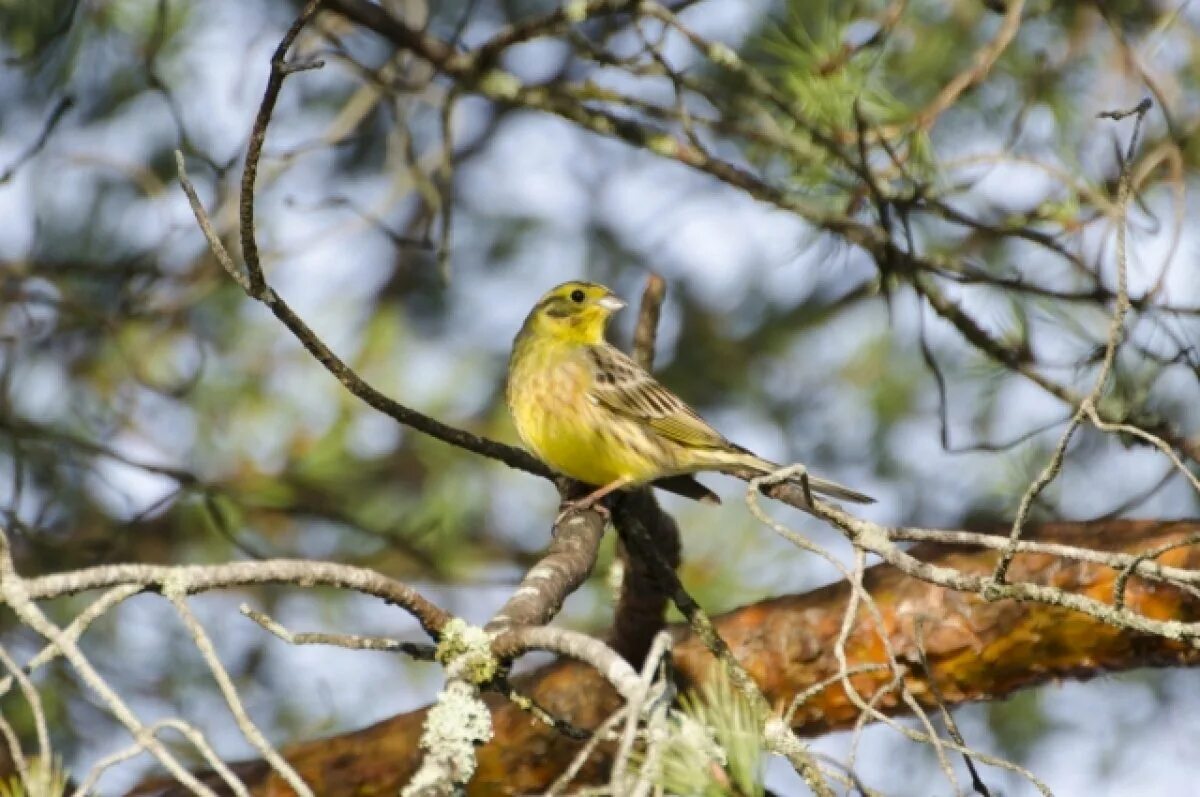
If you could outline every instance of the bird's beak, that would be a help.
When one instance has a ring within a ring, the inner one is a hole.
[[[598,301],[599,306],[611,312],[615,312],[625,307],[627,302],[612,294],[608,294]]]

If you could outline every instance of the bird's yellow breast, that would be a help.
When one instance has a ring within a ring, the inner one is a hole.
[[[516,429],[526,446],[551,468],[569,477],[598,486],[623,478],[636,482],[648,481],[658,475],[656,463],[645,448],[644,434],[636,425],[613,417],[611,412],[597,406],[588,396],[594,377],[591,366],[581,351],[546,341],[519,342],[510,366],[507,399]]]

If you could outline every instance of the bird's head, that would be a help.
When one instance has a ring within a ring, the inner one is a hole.
[[[525,323],[524,331],[553,337],[562,341],[586,344],[598,344],[603,340],[605,328],[609,317],[627,304],[606,287],[595,283],[576,281],[570,281],[557,286],[546,293],[533,308]]]

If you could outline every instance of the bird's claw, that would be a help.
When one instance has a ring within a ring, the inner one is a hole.
[[[564,501],[561,509],[554,522],[555,528],[572,515],[589,510],[597,512],[606,521],[610,519],[612,512],[603,504],[590,497],[586,497],[578,500]]]

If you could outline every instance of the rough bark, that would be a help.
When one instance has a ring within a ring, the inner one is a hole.
[[[1009,601],[989,602],[977,595],[956,593],[911,579],[884,565],[869,569],[864,583],[880,608],[887,633],[899,657],[914,670],[908,685],[919,698],[929,703],[930,687],[917,662],[918,624],[934,679],[948,705],[1005,696],[1017,689],[1064,677],[1079,678],[1145,666],[1190,666],[1200,661],[1197,650],[1167,639],[1131,633],[1062,608]],[[838,671],[833,651],[849,590],[845,584],[834,584],[805,594],[771,599],[735,610],[715,620],[720,632],[775,706],[786,707],[795,695]],[[423,712],[417,710],[338,737],[293,745],[286,755],[315,790],[326,797],[393,793],[417,767]],[[474,795],[522,793],[543,789],[574,755],[578,745],[501,698],[492,697],[495,739],[479,751],[479,770],[469,792]],[[530,674],[520,685],[540,704],[579,727],[594,727],[619,705],[618,698],[597,674],[580,664],[561,661]],[[1060,542],[1097,550],[1139,552],[1185,539],[1200,530],[1200,521],[1115,521],[1089,524],[1053,523],[1032,529],[1026,538]],[[1022,553],[1016,557],[1009,576],[1112,601],[1117,571],[1098,564],[1068,562],[1056,556]],[[1126,604],[1152,618],[1191,621],[1200,618],[1200,600],[1176,588],[1134,577],[1127,582]],[[820,691],[796,713],[794,727],[809,736],[850,725],[859,714],[839,684]],[[920,558],[971,572],[989,572],[997,553],[923,544],[912,549]],[[705,678],[714,659],[685,629],[676,629],[675,665],[685,686]],[[846,646],[849,665],[884,661],[882,647],[862,611]],[[258,761],[239,767],[256,795],[283,795],[292,793]],[[1200,568],[1200,551],[1195,546],[1170,549],[1156,558],[1163,565]],[[854,675],[853,683],[867,698],[888,680],[887,672]],[[595,778],[606,770],[608,751],[600,750],[581,776]],[[144,785],[134,794],[183,794],[161,783]],[[904,709],[891,694],[879,702],[881,710],[898,713]]]

